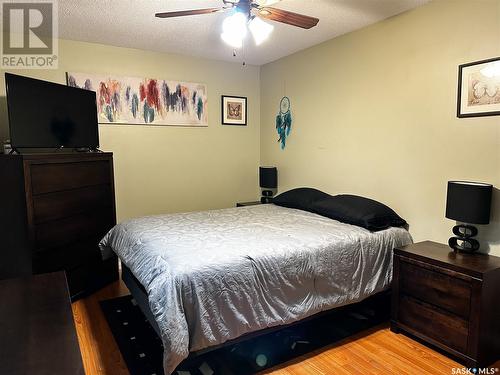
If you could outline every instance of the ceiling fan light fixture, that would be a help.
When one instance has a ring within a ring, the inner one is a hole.
[[[230,16],[225,19],[222,26],[223,30],[221,37],[226,43],[235,48],[241,48],[245,37],[247,33],[247,17],[242,13],[236,11]]]
[[[228,33],[223,32],[222,34],[221,32],[221,39],[227,44],[232,47],[237,48],[242,48],[243,43],[243,39],[241,38],[235,37],[235,36]]]
[[[252,35],[257,46],[261,44],[269,37],[273,30],[274,26],[263,21],[259,17],[254,17],[250,22],[248,26]]]

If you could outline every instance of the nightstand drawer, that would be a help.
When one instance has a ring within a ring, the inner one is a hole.
[[[447,270],[440,271],[440,267],[419,266],[416,261],[409,262],[404,258],[400,258],[400,289],[401,293],[412,296],[412,297],[439,307],[461,317],[467,319],[470,314],[471,292],[471,284],[463,279],[454,278],[447,274]]]
[[[468,332],[468,322],[463,319],[407,296],[401,296],[399,304],[398,319],[400,323],[409,327],[413,330],[449,347],[460,352],[465,352],[467,348]]]

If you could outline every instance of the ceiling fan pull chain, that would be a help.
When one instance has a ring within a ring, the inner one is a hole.
[[[243,41],[242,44],[242,50],[243,60],[242,65],[245,66],[246,66],[246,56],[245,41]]]

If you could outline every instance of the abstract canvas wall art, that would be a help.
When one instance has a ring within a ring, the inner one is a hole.
[[[495,58],[491,59],[465,64],[459,66],[459,81],[458,94],[457,117],[474,117],[483,116],[500,115],[500,58]]]
[[[205,84],[180,82],[153,78],[124,77],[94,74],[67,72],[67,85],[95,91],[97,99],[98,119],[99,123],[133,124],[148,125],[208,126],[208,116],[207,109],[208,105],[207,88]]]

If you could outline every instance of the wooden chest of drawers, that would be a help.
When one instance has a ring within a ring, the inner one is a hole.
[[[0,202],[3,209],[0,220],[4,240],[0,253],[2,260],[0,268],[0,279],[30,274],[37,274],[65,270],[72,300],[117,278],[117,259],[113,257],[103,262],[97,242],[116,224],[113,172],[113,159],[111,153],[102,153],[64,154],[0,155]]]
[[[499,301],[500,283],[500,258],[478,254],[474,255],[454,253],[448,246],[426,241],[394,250],[393,295],[391,329],[395,332],[403,331],[415,336],[447,352],[468,366],[481,367],[488,366],[500,358],[500,305]]]

